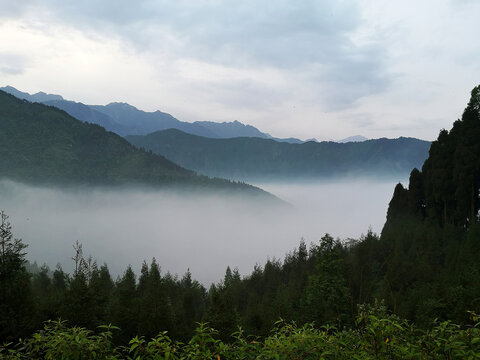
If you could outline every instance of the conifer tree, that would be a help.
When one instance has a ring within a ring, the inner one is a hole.
[[[114,292],[114,297],[112,307],[112,312],[113,324],[117,326],[121,329],[121,334],[119,335],[120,341],[126,342],[136,335],[138,331],[138,300],[136,294],[136,278],[131,266],[128,266],[121,279],[117,280]]]
[[[239,315],[236,308],[232,290],[234,279],[231,269],[227,267],[223,283],[219,284],[219,286],[212,285],[209,290],[208,298],[209,300],[209,306],[205,318],[209,325],[218,330],[220,339],[225,341],[229,339],[232,333],[236,331],[239,324]]]
[[[100,269],[94,268],[89,284],[89,291],[93,294],[94,306],[94,316],[98,325],[100,325],[111,322],[110,318],[111,308],[111,298],[114,285],[109,272],[107,265],[103,264]]]
[[[306,320],[309,322],[314,321],[318,327],[326,324],[337,325],[345,325],[349,319],[349,300],[350,296],[346,281],[343,272],[342,264],[343,260],[342,251],[342,245],[327,233],[320,241],[318,258],[318,262],[316,268],[316,273],[310,276],[309,278],[304,301]]]
[[[139,294],[139,307],[140,333],[148,337],[154,337],[158,332],[166,330],[170,332],[173,328],[174,322],[174,313],[172,307],[171,300],[165,290],[164,284],[160,273],[160,269],[155,259],[153,257],[148,274],[148,279],[143,279],[145,282],[145,288],[143,292]]]
[[[32,325],[31,320],[33,305],[30,277],[25,268],[25,249],[27,245],[23,243],[21,239],[14,239],[13,237],[11,225],[6,214],[2,210],[0,213],[0,341],[17,338],[28,332]]]

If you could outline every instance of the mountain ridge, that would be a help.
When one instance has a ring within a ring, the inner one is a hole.
[[[80,120],[99,125],[122,136],[131,135],[145,135],[152,132],[172,128],[177,128],[185,132],[200,136],[215,138],[225,138],[243,136],[257,136],[263,138],[272,138],[278,141],[285,142],[302,143],[302,140],[294,138],[274,138],[270,134],[262,132],[253,126],[236,121],[228,122],[197,121],[192,123],[178,120],[170,114],[157,110],[153,112],[147,112],[139,109],[134,106],[124,102],[112,102],[106,105],[89,105],[64,99],[61,95],[46,94],[41,92],[32,95],[18,90],[11,86],[5,86],[0,89],[19,98],[34,102],[40,102],[60,108]],[[86,111],[85,107],[89,107],[90,111]]]
[[[354,136],[350,136],[337,141],[335,141],[339,143],[356,142],[361,142],[369,140],[369,139],[363,136],[359,135],[352,135]]]
[[[429,142],[411,138],[388,139],[384,138],[362,142],[350,142],[342,144],[334,142],[310,142],[299,144],[281,143],[271,139],[241,137],[226,139],[211,139],[188,134],[175,129],[169,129],[142,136],[127,136],[126,139],[135,145],[162,155],[181,165],[212,176],[220,176],[248,181],[284,178],[322,178],[351,175],[358,176],[362,175],[383,176],[389,174],[407,176],[413,166],[420,166],[428,155]]]
[[[173,128],[195,135],[213,138],[256,137],[267,139],[272,139],[279,142],[295,143],[299,144],[311,141],[319,142],[314,138],[303,140],[294,137],[282,138],[275,137],[251,125],[242,123],[236,120],[230,122],[196,121],[191,123],[179,120],[169,114],[159,110],[148,112],[141,110],[130,104],[123,102],[112,102],[106,105],[90,105],[65,99],[60,95],[48,94],[41,92],[32,95],[26,92],[20,91],[9,85],[0,89],[17,97],[33,102],[39,102],[60,108],[79,120],[99,125],[122,136],[133,135],[146,135],[153,132]],[[367,138],[355,135],[336,142],[357,141],[362,141]],[[130,116],[124,116],[126,111]]]

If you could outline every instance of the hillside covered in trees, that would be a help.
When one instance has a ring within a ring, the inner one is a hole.
[[[421,170],[415,169],[411,172],[408,189],[399,183],[396,187],[388,211],[386,223],[382,232],[382,251],[386,256],[384,282],[384,286],[388,288],[388,302],[394,311],[421,319],[441,316],[451,319],[465,320],[468,316],[465,309],[480,311],[480,264],[478,260],[480,253],[480,224],[479,219],[480,197],[480,85],[472,90],[470,100],[461,118],[454,123],[451,131],[441,130],[437,140],[432,143],[428,157]]]
[[[412,168],[421,166],[428,154],[430,142],[409,138],[387,139],[386,138],[359,142],[338,143],[332,142],[310,142],[299,144],[293,144],[258,138],[241,137],[226,139],[214,139],[187,134],[176,129],[169,129],[142,136],[127,136],[126,139],[136,146],[150,150],[186,167],[211,176],[220,176],[233,179],[252,180],[278,180],[314,179],[343,176],[407,176]]]
[[[480,229],[478,200],[480,165],[480,87],[476,87],[461,119],[455,122],[451,131],[442,130],[421,170],[412,170],[408,188],[397,184],[388,210],[387,221],[380,237],[370,231],[359,239],[341,241],[327,234],[309,248],[303,242],[282,260],[271,260],[255,268],[250,275],[242,278],[237,271],[227,268],[223,280],[207,289],[194,280],[188,271],[181,278],[162,272],[155,260],[144,264],[138,278],[129,266],[115,282],[111,277],[107,265],[97,266],[92,259],[84,256],[78,243],[74,252],[75,271],[68,275],[59,267],[52,273],[45,267],[32,276],[25,269],[25,249],[22,242],[14,240],[7,218],[3,213],[0,239],[3,251],[0,255],[0,300],[1,310],[0,339],[11,343],[0,350],[5,357],[58,354],[61,349],[103,358],[188,358],[242,359],[246,358],[317,359],[320,355],[327,359],[357,358],[362,359],[476,359],[480,353],[479,317],[480,299]],[[43,321],[60,317],[68,323],[47,323],[46,328],[24,342],[18,340],[42,328]],[[98,336],[73,326],[98,331],[98,326],[110,323],[118,328],[101,328]]]
[[[221,189],[269,196],[261,190],[252,186],[221,179],[211,179],[205,176],[201,176],[174,163],[161,156],[136,148],[121,137],[97,125],[82,122],[54,107],[22,100],[0,90],[0,173],[0,177],[32,184],[59,185],[109,185],[190,186],[215,190]]]

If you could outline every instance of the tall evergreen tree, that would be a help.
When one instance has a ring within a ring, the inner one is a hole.
[[[139,294],[139,314],[140,326],[139,330],[141,334],[149,337],[153,337],[159,332],[165,330],[170,331],[173,329],[174,321],[174,313],[169,295],[166,293],[164,284],[160,273],[160,269],[155,259],[153,257],[148,273],[148,277],[145,281],[145,289],[143,294]]]
[[[139,320],[138,315],[138,302],[136,290],[136,278],[131,266],[128,266],[121,279],[117,280],[114,292],[114,297],[112,303],[112,323],[117,326],[122,330],[117,336],[119,341],[124,343],[128,341],[138,333],[138,324]]]
[[[111,321],[111,299],[114,286],[113,280],[111,278],[110,273],[106,264],[105,264],[100,267],[100,269],[94,268],[92,272],[89,284],[89,290],[93,295],[94,309],[94,316],[98,325],[112,322]]]
[[[318,249],[318,262],[316,266],[316,273],[310,276],[308,280],[308,285],[306,289],[304,301],[306,319],[308,322],[313,321],[319,326],[327,324],[338,325],[346,325],[350,319],[350,295],[344,274],[343,263],[343,248],[339,241],[334,240],[328,233],[320,241]]]
[[[21,239],[17,239],[13,238],[11,225],[6,214],[2,210],[0,213],[0,317],[0,341],[18,337],[26,334],[32,325],[31,320],[33,305],[30,277],[25,268],[25,249],[27,245],[23,243]]]

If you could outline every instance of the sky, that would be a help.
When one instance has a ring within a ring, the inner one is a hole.
[[[142,110],[167,112],[183,121],[237,121],[252,125],[277,137],[316,138],[320,140],[340,139],[357,134],[371,138],[409,136],[434,141],[442,127],[448,129],[461,114],[468,100],[471,89],[480,83],[480,42],[478,38],[478,18],[480,1],[470,0],[377,1],[369,0],[278,0],[274,1],[256,0],[83,0],[0,0],[0,86],[10,85],[30,93],[41,91],[62,95],[66,99],[92,104],[127,102]]]

